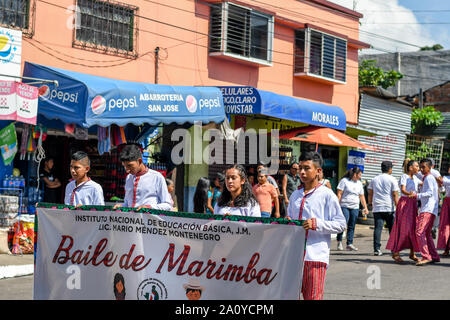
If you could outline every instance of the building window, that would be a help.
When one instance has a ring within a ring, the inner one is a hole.
[[[30,21],[31,21],[30,17],[33,10],[30,9],[32,4],[32,0],[0,0],[0,25],[7,28],[22,30],[25,35],[31,35],[32,27]]]
[[[273,24],[274,21],[272,16],[228,2],[222,3],[211,5],[210,22],[210,55],[224,55],[257,63],[270,64],[272,60]]]
[[[78,12],[77,17],[79,19],[75,33],[75,37],[74,46],[99,50],[108,53],[114,53],[128,55],[135,55],[136,40],[135,13],[137,7],[111,1],[89,0],[77,0],[77,7]]]
[[[346,79],[346,65],[347,41],[343,39],[321,32],[307,28],[307,29],[296,30],[295,35],[295,48],[294,71],[295,75],[309,75],[332,80],[332,81],[345,83]]]

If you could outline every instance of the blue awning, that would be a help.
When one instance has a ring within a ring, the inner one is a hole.
[[[222,86],[221,89],[224,101],[225,111],[228,114],[241,115],[254,115],[259,114],[276,118],[325,127],[341,130],[346,130],[346,116],[344,111],[340,108],[336,106],[331,106],[306,100],[278,94],[261,90],[251,87],[230,87]]]
[[[140,125],[146,123],[151,125],[175,123],[182,124],[187,122],[192,123],[199,121],[206,123],[212,122],[219,123],[224,121],[225,115],[221,91],[214,87],[173,86],[124,81],[91,75],[44,66],[32,63],[25,62],[23,77],[57,80],[60,85],[47,84],[39,86],[39,94],[38,113],[49,119],[58,119],[66,123],[74,123],[85,128],[97,125],[105,127],[115,124],[121,126],[128,124]]]

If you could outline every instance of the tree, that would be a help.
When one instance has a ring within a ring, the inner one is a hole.
[[[420,48],[420,51],[429,51],[434,50],[432,51],[442,50],[444,47],[443,46],[439,44],[436,44],[430,47],[431,46],[425,46]]]
[[[423,108],[417,108],[413,109],[411,116],[411,129],[412,133],[424,133],[428,130],[435,128],[439,126],[443,123],[444,118],[440,112],[436,110],[433,106],[427,106]]]
[[[385,89],[395,85],[397,81],[403,78],[402,74],[394,70],[388,71],[376,66],[376,60],[363,60],[359,67],[359,86],[380,86]]]

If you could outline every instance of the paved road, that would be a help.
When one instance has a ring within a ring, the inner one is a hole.
[[[332,249],[330,259],[330,266],[327,272],[326,279],[324,299],[329,300],[353,300],[357,299],[370,300],[386,299],[390,300],[415,299],[424,299],[445,300],[450,299],[450,258],[441,258],[441,263],[420,267],[416,267],[414,263],[408,259],[408,251],[403,251],[402,258],[406,261],[406,265],[399,265],[394,263],[388,252],[382,256],[373,256],[372,239],[373,230],[369,226],[357,224],[354,244],[360,249],[356,252],[336,251],[336,241],[332,240]],[[0,299],[32,299],[33,276],[25,276],[17,278],[0,280]],[[388,233],[385,229],[382,236],[382,247],[384,250],[388,237]],[[379,282],[375,281],[377,273],[379,273]],[[368,289],[368,282],[372,288]]]
[[[401,253],[401,258],[407,262],[403,265],[397,265],[392,259],[389,251],[385,250],[388,237],[388,230],[383,230],[382,241],[383,256],[373,256],[373,229],[365,225],[357,225],[354,243],[360,250],[353,252],[336,250],[337,244],[335,240],[332,241],[330,264],[326,277],[324,299],[331,300],[351,300],[356,299],[371,300],[386,299],[390,300],[415,299],[422,299],[445,300],[450,299],[450,258],[441,258],[441,263],[419,267],[415,266],[414,262],[408,259],[409,249]],[[379,282],[374,278],[379,274]],[[368,288],[368,281],[371,289]]]

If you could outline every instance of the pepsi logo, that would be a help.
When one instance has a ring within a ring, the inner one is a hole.
[[[50,88],[46,85],[41,86],[38,90],[38,93],[39,97],[47,98],[48,97],[50,92]]]
[[[195,97],[191,95],[188,95],[186,99],[186,106],[189,112],[194,113],[196,112],[197,108],[197,101]]]
[[[105,98],[99,95],[92,100],[91,104],[91,108],[94,114],[99,115],[103,113],[105,111],[106,107],[106,102]]]

